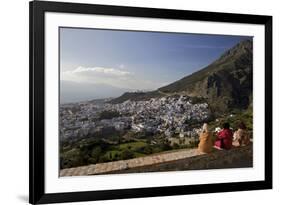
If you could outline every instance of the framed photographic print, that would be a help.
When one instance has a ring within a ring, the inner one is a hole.
[[[129,198],[266,189],[272,188],[272,16],[238,14],[100,5],[33,1],[30,5],[30,203],[34,204]]]

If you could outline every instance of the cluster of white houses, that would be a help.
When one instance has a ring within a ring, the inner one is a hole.
[[[180,137],[191,137],[197,134],[197,129],[189,127],[192,122],[202,122],[209,117],[208,103],[202,103],[192,104],[188,97],[184,96],[180,96],[178,97],[171,97],[153,98],[149,100],[137,101],[132,101],[128,100],[119,104],[87,102],[83,103],[69,104],[61,105],[60,110],[60,131],[61,139],[66,139],[70,138],[81,137],[101,131],[118,130],[131,130],[135,132],[139,132],[144,131],[154,133],[162,133],[168,138],[177,135]],[[119,115],[110,119],[100,119],[100,114],[105,111],[119,112]]]

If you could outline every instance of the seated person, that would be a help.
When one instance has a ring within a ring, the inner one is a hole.
[[[230,131],[230,127],[229,123],[224,123],[223,125],[223,129],[219,132],[217,133],[217,137],[215,143],[215,148],[222,149],[227,149],[227,150],[232,148],[232,142],[233,134],[231,130]]]
[[[212,133],[208,130],[208,126],[207,123],[204,123],[202,128],[202,132],[200,133],[199,138],[200,141],[198,147],[199,152],[204,153],[208,153],[212,151],[213,144],[212,137]]]
[[[234,131],[233,140],[233,145],[236,146],[245,146],[249,144],[250,144],[250,137],[248,132],[247,131],[245,124],[242,122],[238,125],[238,129],[235,133]]]

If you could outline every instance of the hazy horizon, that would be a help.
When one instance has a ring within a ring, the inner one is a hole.
[[[131,92],[139,90],[147,91],[156,89],[169,84],[203,68],[214,61],[227,50],[243,40],[250,39],[248,36],[233,36],[198,34],[151,32],[110,30],[71,28],[60,28],[60,103],[68,103],[113,97],[117,97],[126,92]]]

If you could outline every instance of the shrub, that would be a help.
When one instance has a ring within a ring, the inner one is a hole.
[[[121,154],[121,159],[123,160],[130,159],[134,157],[134,153],[132,151],[128,150],[124,150]]]
[[[101,112],[99,118],[101,119],[99,120],[106,119],[111,119],[115,117],[119,117],[120,115],[120,113],[116,111],[108,111],[104,110],[106,111]]]

